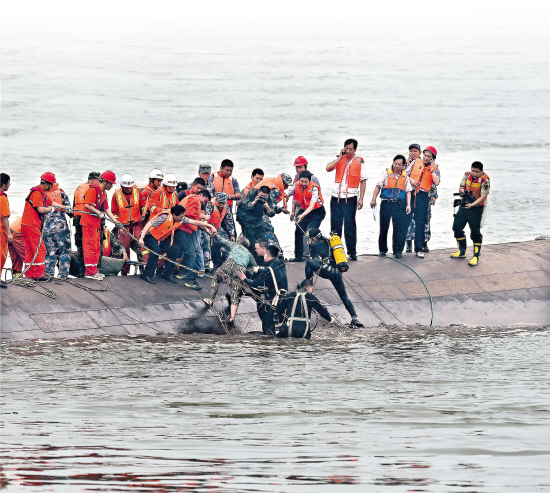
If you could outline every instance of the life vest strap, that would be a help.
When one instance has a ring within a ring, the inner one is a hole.
[[[288,331],[288,337],[292,337],[293,325],[294,321],[299,322],[306,322],[306,327],[302,338],[305,338],[309,330],[310,326],[310,320],[308,315],[307,304],[306,299],[305,301],[306,292],[299,292],[295,297],[292,308],[290,317],[288,319],[289,324]],[[298,299],[300,299],[305,317],[295,317],[294,315],[297,307]]]

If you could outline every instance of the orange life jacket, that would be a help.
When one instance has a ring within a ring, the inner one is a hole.
[[[164,186],[161,186],[147,198],[146,211],[152,214],[153,216],[157,214],[159,210],[170,209],[177,204],[177,196],[175,192],[169,195],[168,194]],[[150,205],[150,201],[151,201],[153,197],[157,197],[160,196],[158,204]]]
[[[167,219],[162,224],[157,227],[150,228],[149,233],[159,242],[165,239],[170,235],[172,235],[172,242],[175,230],[182,224],[178,222],[175,222],[171,213],[169,213]],[[159,215],[164,213],[164,211],[160,211]]]
[[[219,229],[220,225],[227,213],[227,209],[226,205],[224,205],[221,212],[220,211],[217,206],[217,202],[216,202],[215,198],[211,200],[211,201],[214,206],[214,208],[208,223],[214,225],[215,229]]]
[[[130,198],[130,204],[129,204],[126,196],[123,192],[121,188],[117,189],[114,196],[118,207],[118,215],[116,216],[122,224],[127,225],[131,223],[137,222],[141,219],[140,210],[140,196],[139,191],[136,185],[134,185]]]
[[[147,197],[149,197],[152,193],[158,189],[158,188],[155,187],[154,183],[151,183],[144,186],[142,190]]]
[[[431,165],[429,169],[425,167],[422,159],[416,159],[411,170],[409,177],[417,183],[415,194],[420,190],[428,192],[431,188],[433,183],[433,178],[431,170],[432,167],[434,171],[438,168],[438,164]]]
[[[406,172],[404,170],[397,178],[392,168],[386,170],[388,175],[386,184],[382,190],[381,194],[381,198],[390,200],[394,199],[398,199],[404,201],[406,200],[406,195],[405,188],[407,176]]]
[[[22,224],[30,226],[38,225],[42,223],[45,215],[38,212],[36,207],[48,207],[49,203],[49,200],[46,194],[39,185],[32,188],[29,194],[25,200],[26,200],[25,206],[22,218]],[[41,193],[43,201],[41,204],[33,204],[32,206],[29,200],[31,195],[34,191],[38,191]]]
[[[252,181],[244,188],[243,192],[243,196],[246,196],[249,191],[253,188],[255,187],[255,186]]]
[[[20,218],[16,218],[10,225],[10,230],[14,233],[21,233],[21,229],[22,219]]]
[[[189,202],[198,202],[198,207],[200,211],[202,203],[201,205],[199,198],[194,194],[190,194],[185,197],[179,202],[186,210],[186,216],[189,218],[188,214],[187,216],[187,211],[189,207]],[[197,231],[198,226],[190,224],[186,224],[185,226],[195,231]],[[197,217],[190,217],[190,219],[198,220],[201,218]]]
[[[222,177],[218,171],[214,176],[213,181],[213,185],[216,192],[223,192],[229,195],[234,195],[235,191],[233,185],[233,180],[232,176],[227,178],[228,177]],[[232,200],[228,199],[228,205],[231,206],[233,202]]]
[[[78,187],[77,188],[74,195],[74,216],[77,217],[82,215],[81,211],[86,211],[84,204],[85,204],[85,192],[89,189],[90,185],[86,182]]]
[[[481,197],[481,185],[485,182],[489,180],[488,174],[484,173],[478,179],[474,180],[470,173],[471,172],[466,172],[467,177],[465,189],[467,191],[471,191],[473,196],[477,199]]]
[[[277,202],[280,202],[284,197],[284,186],[281,175],[279,175],[274,178],[265,178],[258,183],[254,188],[258,189],[262,186],[267,186],[271,189],[278,188],[281,193]]]
[[[110,237],[111,231],[107,229],[104,231],[105,237],[103,241],[103,255],[107,257],[110,257],[112,252],[112,247],[110,241]]]
[[[45,192],[48,197],[52,203],[54,202],[58,204],[62,204],[62,191],[59,187],[59,186],[58,182],[54,183],[51,190],[46,192]]]
[[[310,181],[307,188],[304,191],[298,181],[295,185],[294,198],[299,204],[302,209],[305,210],[309,207],[312,197],[314,188],[317,188],[319,196],[319,200],[315,203],[314,208],[315,210],[323,205],[323,200],[320,187],[312,181]]]
[[[352,188],[350,189],[358,188],[361,180],[361,166],[364,161],[360,156],[354,156],[349,164],[348,174],[347,179],[347,183],[346,196],[347,198],[347,189]],[[336,172],[335,183],[340,183],[340,189],[342,184],[346,168],[348,167],[347,157],[343,156],[338,162],[336,166]],[[339,193],[340,196],[340,190]]]

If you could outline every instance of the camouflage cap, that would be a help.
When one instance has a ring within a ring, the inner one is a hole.
[[[215,194],[215,198],[218,203],[223,204],[227,203],[228,198],[228,194],[223,192],[218,192]]]
[[[199,167],[199,174],[204,173],[211,173],[211,166],[207,164],[200,164]]]
[[[292,177],[289,175],[285,173],[281,173],[281,178],[284,184],[288,186],[290,186],[292,183]]]

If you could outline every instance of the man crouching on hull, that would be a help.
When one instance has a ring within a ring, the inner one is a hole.
[[[347,310],[350,314],[352,318],[350,325],[352,327],[361,327],[365,326],[358,320],[353,304],[347,294],[341,271],[338,268],[332,254],[329,239],[324,237],[319,229],[315,228],[311,228],[307,233],[308,241],[310,245],[310,254],[312,258],[308,259],[306,263],[305,270],[306,278],[311,279],[316,273],[322,278],[330,280]]]
[[[483,172],[483,164],[476,160],[471,166],[471,171],[465,173],[462,178],[459,190],[460,199],[455,199],[455,206],[460,203],[458,211],[454,217],[453,227],[454,235],[457,241],[459,249],[457,252],[450,254],[454,258],[465,258],[467,244],[464,229],[467,223],[469,225],[471,238],[474,244],[474,255],[469,262],[470,267],[478,264],[482,241],[481,226],[481,222],[490,186],[489,178],[487,174]]]
[[[306,279],[297,286],[297,291],[286,294],[279,301],[277,308],[277,318],[282,321],[277,337],[311,338],[310,320],[313,310],[330,323],[335,321],[329,312],[313,294],[313,283],[312,279]]]

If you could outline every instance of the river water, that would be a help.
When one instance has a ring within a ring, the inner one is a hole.
[[[540,11],[530,3],[462,3],[460,9],[414,2],[356,6],[263,2],[237,9],[234,2],[150,8],[151,3],[94,2],[93,6],[53,1],[41,4],[13,3],[3,9],[0,76],[2,81],[2,171],[10,174],[12,219],[22,213],[25,196],[43,171],[54,171],[61,185],[70,195],[92,169],[132,173],[141,186],[154,166],[191,181],[200,162],[209,162],[215,169],[225,157],[235,161],[235,176],[244,187],[253,168],[262,167],[268,176],[292,171],[294,158],[303,154],[327,191],[333,176],[323,171],[348,137],[356,137],[368,167],[368,199],[381,172],[413,142],[437,147],[442,179],[432,221],[431,248],[452,247],[452,195],[472,161],[482,160],[491,179],[490,210],[483,232],[485,243],[530,239],[550,232],[547,195],[550,191],[547,7]],[[530,492],[549,489],[549,328],[409,330],[314,338],[309,342],[266,340],[260,337],[101,338],[58,342],[37,341],[2,345],[2,429],[0,487],[10,491],[332,491],[338,488],[355,491]],[[377,252],[378,225],[368,207],[358,213],[359,253]],[[273,220],[286,255],[292,256],[293,233],[286,216]],[[321,229],[329,233],[328,218]]]
[[[57,342],[36,341],[2,347],[2,430],[3,483],[8,491],[217,491],[232,492],[333,491],[339,487],[347,491],[532,492],[550,489],[550,474],[548,469],[550,420],[548,378],[550,333],[548,328],[397,331],[333,339],[313,338],[311,342],[270,340],[250,336],[221,340],[217,337],[111,338]]]

